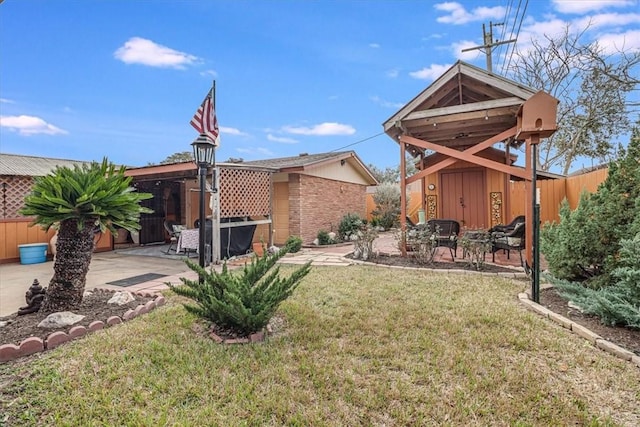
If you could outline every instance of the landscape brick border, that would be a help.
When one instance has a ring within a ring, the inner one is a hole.
[[[72,326],[67,332],[57,331],[50,334],[44,339],[37,337],[30,337],[20,342],[20,345],[10,344],[4,344],[0,345],[0,363],[7,362],[36,353],[53,349],[65,343],[85,335],[88,333],[96,331],[128,321],[153,310],[157,307],[165,305],[166,301],[165,297],[159,294],[141,291],[131,293],[134,295],[147,298],[155,298],[145,304],[140,304],[134,309],[129,309],[121,316],[112,316],[104,321],[95,321],[87,326]],[[95,288],[92,292],[110,292],[115,293],[116,291]]]
[[[604,339],[595,333],[583,326],[576,323],[571,320],[566,318],[531,300],[528,293],[520,293],[518,296],[520,303],[530,310],[538,314],[555,322],[564,328],[569,330],[588,341],[596,347],[626,361],[630,361],[640,368],[640,356],[609,341]]]

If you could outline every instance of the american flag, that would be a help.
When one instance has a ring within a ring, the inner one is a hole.
[[[210,92],[198,109],[190,122],[190,123],[199,133],[204,134],[217,146],[219,133],[218,122],[212,100],[212,95]]]

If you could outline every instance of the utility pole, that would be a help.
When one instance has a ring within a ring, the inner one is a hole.
[[[486,57],[487,67],[487,71],[492,72],[492,51],[494,47],[504,44],[511,43],[515,43],[518,39],[513,39],[505,41],[493,41],[493,27],[501,26],[505,23],[495,23],[490,22],[488,33],[486,30],[485,24],[483,24],[483,45],[477,46],[471,48],[463,49],[462,52],[465,52],[473,50],[479,50],[484,51]]]

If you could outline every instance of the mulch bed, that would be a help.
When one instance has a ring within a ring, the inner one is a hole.
[[[623,327],[614,327],[603,325],[597,317],[583,314],[577,310],[569,307],[568,302],[557,293],[555,289],[551,288],[540,291],[540,303],[554,312],[563,316],[585,327],[603,338],[640,356],[640,329],[631,329]]]
[[[135,300],[125,305],[107,304],[107,302],[113,295],[113,291],[93,291],[91,295],[84,297],[80,307],[72,312],[86,317],[72,326],[85,326],[87,328],[89,324],[96,320],[106,322],[109,317],[114,316],[122,317],[125,312],[130,309],[134,309],[141,304],[143,305],[154,298],[141,296],[134,294]],[[71,326],[57,329],[44,329],[36,327],[48,314],[37,312],[20,316],[13,314],[9,316],[0,317],[0,321],[9,321],[10,323],[0,328],[0,345],[5,344],[12,344],[19,345],[22,340],[31,337],[39,337],[43,339],[52,333],[58,331],[68,332]]]
[[[437,261],[427,264],[421,263],[414,257],[403,257],[399,255],[381,255],[366,261],[375,264],[394,266],[410,267],[434,269],[445,270],[457,270],[478,271],[475,267],[464,261],[447,262]],[[523,273],[522,269],[509,268],[490,263],[484,263],[480,271],[488,273]],[[353,259],[351,254],[346,257]]]

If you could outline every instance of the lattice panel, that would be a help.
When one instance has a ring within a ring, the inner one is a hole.
[[[220,218],[271,215],[271,172],[241,169],[227,168],[220,168]]]
[[[437,196],[435,195],[427,195],[427,220],[434,219],[438,218],[437,217]]]
[[[33,183],[33,179],[30,177],[8,176],[0,176],[1,208],[2,219],[19,218],[24,217],[17,212],[24,206],[24,199],[31,191]]]
[[[491,214],[491,223],[492,227],[496,225],[503,224],[502,211],[502,192],[490,192]]]

